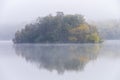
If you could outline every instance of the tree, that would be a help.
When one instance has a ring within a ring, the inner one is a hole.
[[[91,42],[93,41],[91,40],[96,40],[92,42],[101,42],[100,41],[100,36],[97,34],[99,34],[96,28],[97,27],[92,26],[87,23],[82,15],[64,15],[63,13],[59,12],[58,12],[56,16],[49,15],[45,17],[40,18],[40,16],[36,21],[36,23],[26,25],[25,28],[20,31],[16,32],[15,37],[13,40],[14,43],[61,43],[80,42],[82,43],[87,42]],[[97,35],[93,34],[96,33]]]

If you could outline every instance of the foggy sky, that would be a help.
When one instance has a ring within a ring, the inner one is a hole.
[[[110,19],[120,19],[120,0],[0,0],[0,40],[5,40],[12,39],[14,37],[14,33],[18,30],[20,30],[25,24],[30,22],[34,20],[38,17],[43,16],[45,16],[51,13],[51,14],[55,15],[57,11],[61,11],[65,13],[66,14],[80,14],[84,15],[87,20],[91,20],[96,21]]]
[[[94,20],[98,20],[111,19],[115,19],[120,18],[120,1],[118,0],[0,0],[0,25],[9,24],[16,24],[29,21],[34,20],[39,16],[45,16],[49,14],[50,13],[54,14],[54,16],[57,11],[61,11],[65,13],[66,14],[75,14],[75,13],[84,15],[87,19]]]

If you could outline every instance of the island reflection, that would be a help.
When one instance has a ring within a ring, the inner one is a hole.
[[[79,45],[50,45],[34,44],[16,44],[18,45],[14,45],[15,50],[17,55],[20,56],[21,56],[27,60],[25,61],[28,61],[34,63],[40,67],[41,68],[47,69],[47,70],[51,71],[55,70],[59,73],[64,73],[66,71],[79,71],[84,70],[85,65],[89,62],[89,61],[94,60],[96,59],[98,55],[100,50],[100,46],[97,44],[93,44],[87,45],[83,44]]]

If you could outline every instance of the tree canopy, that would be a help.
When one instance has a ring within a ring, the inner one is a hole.
[[[36,21],[35,23],[30,24],[26,25],[24,29],[21,30],[16,32],[15,35],[15,36],[13,40],[14,43],[97,43],[101,41],[101,39],[97,30],[96,27],[89,24],[85,21],[84,16],[76,14],[74,15],[65,15],[61,12],[57,12],[57,15],[55,16],[50,15],[43,17],[39,17]]]

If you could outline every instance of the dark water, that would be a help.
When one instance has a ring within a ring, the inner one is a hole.
[[[113,41],[105,41],[104,43],[100,44],[21,44],[15,45],[11,42],[7,41],[1,41],[0,44],[0,80],[120,80],[120,41],[116,40]]]

